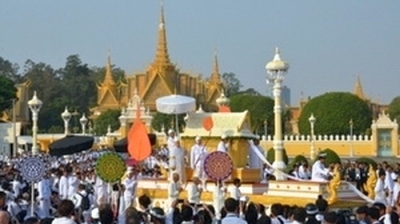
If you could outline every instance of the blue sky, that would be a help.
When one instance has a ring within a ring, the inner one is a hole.
[[[290,69],[284,83],[292,89],[292,105],[296,105],[302,92],[307,96],[316,96],[328,91],[352,91],[357,75],[360,75],[366,96],[383,103],[389,103],[393,97],[400,95],[400,0],[384,1],[362,0],[311,1],[223,0],[165,0],[164,4],[169,52],[172,60],[183,71],[189,71],[209,76],[212,68],[214,49],[217,48],[221,72],[234,72],[242,82],[246,88],[252,87],[265,94],[267,90],[265,79],[265,64],[271,60],[276,46],[281,49],[282,57],[290,63]],[[62,67],[68,55],[79,54],[83,62],[96,66],[103,66],[106,61],[107,52],[110,47],[113,63],[130,74],[144,70],[154,58],[159,15],[160,0],[120,0],[116,1],[98,0],[66,0],[62,1],[46,0],[25,1],[3,0],[0,9],[0,56],[22,65],[26,59],[46,62],[56,68]]]

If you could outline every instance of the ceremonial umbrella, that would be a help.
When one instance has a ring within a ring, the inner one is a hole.
[[[71,135],[55,141],[49,145],[49,154],[52,156],[60,156],[69,155],[87,150],[91,148],[95,139],[91,136],[77,136]]]
[[[156,105],[157,111],[163,113],[168,114],[172,114],[176,115],[176,130],[178,133],[178,127],[179,127],[177,118],[178,114],[182,114],[190,112],[195,110],[196,108],[196,102],[194,98],[186,96],[180,95],[171,95],[169,96],[161,97],[156,100]]]
[[[114,143],[114,148],[116,152],[120,153],[124,153],[128,152],[127,146],[128,148],[128,143],[127,138],[124,138],[119,140]],[[149,135],[148,133],[148,137],[150,141],[151,145],[155,145],[157,138],[155,134],[150,133]],[[134,142],[134,139],[133,140]]]

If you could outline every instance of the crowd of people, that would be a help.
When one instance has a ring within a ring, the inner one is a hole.
[[[95,162],[105,151],[89,151],[59,158],[41,155],[49,167],[43,178],[34,184],[33,191],[31,185],[23,179],[19,170],[19,164],[24,155],[13,158],[2,158],[0,165],[0,224],[17,223],[24,224],[48,223],[59,224],[140,224],[144,223],[167,224],[262,223],[271,224],[296,223],[326,223],[330,224],[355,223],[365,224],[390,223],[398,223],[400,210],[399,192],[400,188],[400,165],[396,164],[394,168],[385,162],[380,164],[376,172],[378,179],[375,189],[375,204],[350,210],[331,211],[325,199],[319,196],[314,203],[302,207],[277,204],[265,205],[252,201],[241,193],[241,180],[236,178],[228,182],[218,181],[211,189],[207,189],[207,176],[204,170],[204,163],[208,150],[201,137],[197,137],[188,153],[180,146],[180,142],[173,130],[169,130],[167,144],[153,151],[150,157],[139,164],[128,164],[127,172],[120,182],[111,185],[105,182],[95,173],[94,166]],[[168,199],[165,207],[156,207],[149,195],[137,195],[136,189],[141,178],[159,178],[164,174],[162,170],[167,171],[168,185]],[[305,162],[297,163],[289,174],[291,178],[301,180],[328,181],[332,174],[332,169],[325,166],[325,154],[320,154],[318,159],[311,167]],[[274,175],[275,170],[267,163],[261,159],[260,155],[264,156],[264,150],[260,147],[258,139],[249,141],[248,168],[260,169],[260,183],[267,183]],[[369,174],[369,165],[349,162],[342,167],[344,179],[354,182],[360,191],[366,193],[365,184]],[[229,153],[230,147],[229,136],[222,135],[216,151]],[[212,192],[212,203],[204,203],[201,199],[203,192]],[[190,166],[194,171],[194,177],[186,177],[185,166]],[[187,197],[182,197],[182,191],[187,191]]]

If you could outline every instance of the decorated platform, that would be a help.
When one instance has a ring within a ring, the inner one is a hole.
[[[318,196],[319,195],[323,195],[325,199],[330,197],[329,189],[329,183],[313,182],[309,181],[305,182],[295,181],[270,181],[269,184],[243,183],[240,188],[242,194],[248,197],[250,201],[251,201],[263,204],[268,207],[270,205],[274,203],[279,203],[291,205],[304,206],[308,203],[314,203]],[[168,181],[166,180],[144,179],[139,181],[137,192],[137,195],[145,194],[154,200],[154,205],[159,206],[166,207],[166,205],[168,194]],[[329,205],[333,208],[351,208],[366,204],[368,202],[356,194],[348,184],[347,182],[342,182],[339,187],[337,193],[338,197],[334,204]],[[203,192],[201,198],[202,203],[213,204],[213,195],[215,184],[211,182],[207,182],[207,191]],[[180,195],[181,199],[189,198],[186,188]],[[226,186],[228,189],[233,186],[230,182],[226,182]],[[225,196],[229,198],[229,193]]]

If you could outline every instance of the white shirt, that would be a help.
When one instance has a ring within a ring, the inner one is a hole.
[[[171,202],[172,202],[178,199],[180,191],[179,192],[180,186],[180,184],[172,181],[172,182],[169,183],[168,192],[168,197],[170,201]]]
[[[80,183],[81,182],[77,177],[73,176],[69,176],[68,179],[68,198],[72,198],[73,196],[77,191],[78,186]]]
[[[64,174],[60,179],[58,185],[59,183],[59,192],[58,190],[61,199],[68,199],[68,186],[69,188],[68,180],[68,176],[67,178]]]
[[[12,187],[14,194],[15,197],[17,198],[19,195],[21,191],[26,185],[25,183],[23,184],[19,181],[18,180],[14,180],[12,183]]]
[[[375,191],[375,202],[380,202],[386,205],[387,204],[386,202],[385,185],[384,181],[382,179],[378,178],[374,191]]]
[[[201,168],[203,167],[203,164],[206,157],[208,153],[207,150],[204,145],[195,144],[191,149],[190,161],[190,165],[192,169]]]
[[[201,194],[199,186],[195,185],[194,183],[190,183],[188,187],[188,199],[189,203],[194,204],[200,204],[200,200]]]
[[[217,151],[219,151],[223,152],[228,153],[229,149],[229,144],[227,143],[222,142],[224,141],[220,141],[217,147]]]
[[[48,199],[51,197],[51,187],[50,180],[48,178],[44,178],[38,182],[38,188],[39,198]]]
[[[230,195],[230,197],[235,199],[235,200],[239,201],[242,196],[240,189],[236,186],[232,186],[229,191]]]
[[[126,178],[123,183],[124,187],[125,185],[124,198],[131,198],[135,195],[136,189],[138,182],[137,177],[134,176],[130,178]]]
[[[399,195],[400,189],[400,184],[396,182],[394,185],[393,192],[393,200],[392,205],[396,205],[395,204],[397,201]]]
[[[55,218],[52,222],[52,224],[76,224],[76,222],[69,218],[65,217],[61,217],[59,218]]]
[[[392,180],[391,172],[390,174],[387,170],[386,172],[385,179],[385,188],[386,188],[390,191],[388,192],[393,192],[394,182],[393,178]]]
[[[325,165],[318,160],[318,161],[315,162],[312,167],[312,171],[311,180],[316,181],[322,181],[326,182],[327,181],[326,177],[327,177],[329,173],[329,169],[325,168]]]
[[[170,151],[172,147],[173,149],[176,145],[176,137],[170,137],[169,135],[167,142],[168,151],[169,149]]]
[[[221,221],[221,224],[246,224],[248,223],[244,220],[238,217],[238,215],[232,213],[228,213],[225,218],[224,217]]]

